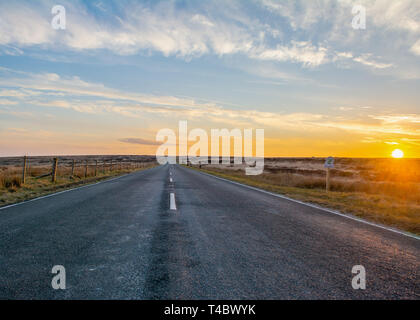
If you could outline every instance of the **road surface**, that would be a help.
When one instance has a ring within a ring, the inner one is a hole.
[[[73,190],[0,210],[0,299],[419,299],[420,240],[389,231],[219,179],[178,165],[164,165],[97,184]],[[64,265],[66,273],[66,290],[54,290],[51,285],[53,265]],[[366,271],[366,290],[352,289],[352,268],[356,265],[363,265]]]

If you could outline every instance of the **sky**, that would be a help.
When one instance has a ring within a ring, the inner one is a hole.
[[[0,1],[0,156],[94,154],[153,154],[160,143],[155,140],[158,130],[165,128],[177,129],[179,120],[188,120],[188,129],[265,129],[265,156],[304,157],[318,156],[357,157],[388,157],[395,148],[403,150],[406,157],[420,157],[420,0],[358,0],[277,1],[273,0],[173,1]],[[54,29],[52,8],[58,4],[66,9],[66,29]],[[356,14],[351,11],[356,4],[366,8],[366,29],[353,29],[352,22]]]

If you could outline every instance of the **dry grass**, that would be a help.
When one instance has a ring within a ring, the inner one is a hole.
[[[0,188],[7,189],[12,189],[16,190],[16,189],[21,187],[22,183],[22,178],[18,176],[9,174],[5,174],[5,175],[0,176]]]
[[[420,235],[420,174],[420,160],[412,160],[408,168],[400,162],[396,162],[392,159],[377,159],[377,167],[374,159],[339,159],[336,168],[332,174],[331,192],[325,192],[325,171],[322,166],[323,162],[318,159],[276,159],[268,160],[263,174],[255,176],[246,176],[242,167],[226,165],[206,165],[200,170],[222,177],[288,196],[300,200],[317,204],[347,213],[372,221],[408,231]]]

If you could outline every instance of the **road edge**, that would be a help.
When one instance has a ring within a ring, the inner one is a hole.
[[[0,207],[0,211],[13,207],[31,202],[43,199],[62,194],[68,192],[77,190],[88,187],[94,186],[103,183],[112,181],[117,180],[132,174],[145,172],[151,169],[153,169],[160,166],[153,166],[155,167],[147,168],[147,169],[130,172],[119,176],[106,179],[97,182],[84,184],[84,185],[72,188],[66,189],[61,191],[55,192],[41,196],[31,199],[15,203]]]
[[[279,198],[303,205],[311,207],[317,209],[340,216],[349,219],[385,230],[402,235],[419,240],[420,240],[420,236],[409,232],[390,227],[380,224],[376,223],[354,216],[350,214],[346,214],[336,210],[331,209],[314,204],[298,200],[276,193],[252,186],[231,180],[227,179],[205,172],[198,170],[193,170],[196,172],[224,181],[234,184],[270,195]],[[184,166],[182,167],[189,168]]]

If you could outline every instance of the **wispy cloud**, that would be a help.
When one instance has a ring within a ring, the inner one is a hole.
[[[192,99],[180,98],[172,96],[156,96],[147,94],[129,93],[107,87],[103,84],[84,81],[77,76],[64,78],[57,74],[53,73],[34,73],[18,71],[7,69],[8,78],[0,78],[0,86],[7,88],[0,91],[0,96],[7,97],[31,97],[39,95],[50,96],[64,96],[69,95],[76,96],[78,95],[104,98],[151,105],[180,106],[191,107],[204,106],[211,107],[215,105],[211,103],[198,103]]]
[[[220,6],[215,2],[180,9],[172,2],[160,2],[150,6],[138,3],[118,6],[120,14],[115,16],[108,13],[103,2],[97,2],[103,17],[91,14],[81,2],[63,1],[71,18],[68,22],[66,30],[61,32],[52,29],[49,23],[52,16],[48,15],[52,2],[47,1],[38,6],[28,2],[0,4],[0,45],[4,45],[2,52],[8,54],[23,53],[22,48],[40,46],[54,50],[68,49],[79,52],[92,50],[105,49],[119,55],[158,52],[166,56],[176,56],[188,60],[193,58],[211,54],[220,57],[228,55],[240,54],[252,59],[297,63],[305,67],[316,67],[336,60],[352,53],[337,52],[331,45],[341,46],[345,45],[353,50],[361,39],[354,39],[354,45],[346,43],[354,36],[345,36],[355,31],[350,28],[351,17],[351,1],[301,1],[297,4],[293,1],[276,2],[269,0],[264,1],[255,5],[274,12],[284,19],[282,24],[255,18],[246,13],[245,4],[236,1],[224,6],[224,11],[220,10]],[[405,1],[403,5],[397,5],[385,0],[393,10],[385,6],[366,2],[371,16],[370,22],[379,28],[386,24],[386,28],[392,30],[405,30],[416,35],[419,31],[419,24],[415,18],[415,12],[419,11],[420,6],[413,1]],[[360,52],[352,60],[374,69],[390,68],[393,62],[378,62],[374,55]],[[282,26],[304,32],[293,38],[283,37]],[[330,42],[320,41],[314,36],[315,31],[322,33],[332,40],[336,38],[333,34],[339,34],[344,38]],[[321,23],[320,17],[329,17],[330,27],[326,29]],[[406,20],[401,19],[395,12],[404,13]],[[418,52],[416,44],[410,51]],[[408,8],[412,5],[408,13],[403,10]]]
[[[415,42],[410,49],[410,51],[416,55],[420,56],[420,40],[419,40]]]
[[[132,144],[147,145],[159,145],[162,143],[156,141],[139,138],[122,138],[124,139],[119,139],[120,142],[128,143]]]
[[[305,66],[309,67],[318,66],[322,64],[327,62],[327,49],[322,47],[314,47],[311,43],[304,41],[299,42],[295,41],[291,41],[291,46],[278,46],[274,49],[265,49],[255,53],[254,56],[255,58],[263,60],[286,61],[290,61],[302,63]]]
[[[279,128],[291,132],[321,132],[327,129],[341,130],[361,134],[397,134],[411,136],[416,136],[420,135],[419,125],[420,119],[417,114],[371,114],[362,116],[358,119],[352,120],[333,115],[307,112],[284,113],[268,112],[253,110],[236,110],[211,102],[201,103],[193,99],[185,99],[176,97],[158,96],[150,96],[137,93],[126,92],[107,87],[101,84],[87,82],[77,77],[66,79],[57,74],[27,74],[26,78],[13,78],[6,81],[15,88],[0,91],[1,96],[10,97],[15,100],[3,100],[13,104],[24,103],[41,107],[70,109],[82,113],[96,114],[105,113],[114,113],[124,117],[139,118],[145,118],[149,114],[156,114],[173,119],[194,119],[199,121],[214,122],[231,126],[248,126],[268,128]],[[127,139],[121,142],[134,143],[147,142],[147,141]],[[60,99],[54,98],[55,94],[64,96]],[[349,110],[349,107],[342,107],[338,110]],[[7,84],[0,79],[0,85]]]
[[[371,54],[364,54],[364,55],[354,58],[353,60],[367,66],[372,67],[376,69],[383,69],[392,67],[392,64],[387,63],[383,63],[373,60],[371,60]]]
[[[14,101],[6,99],[0,99],[0,105],[15,105],[19,102],[15,101]]]

